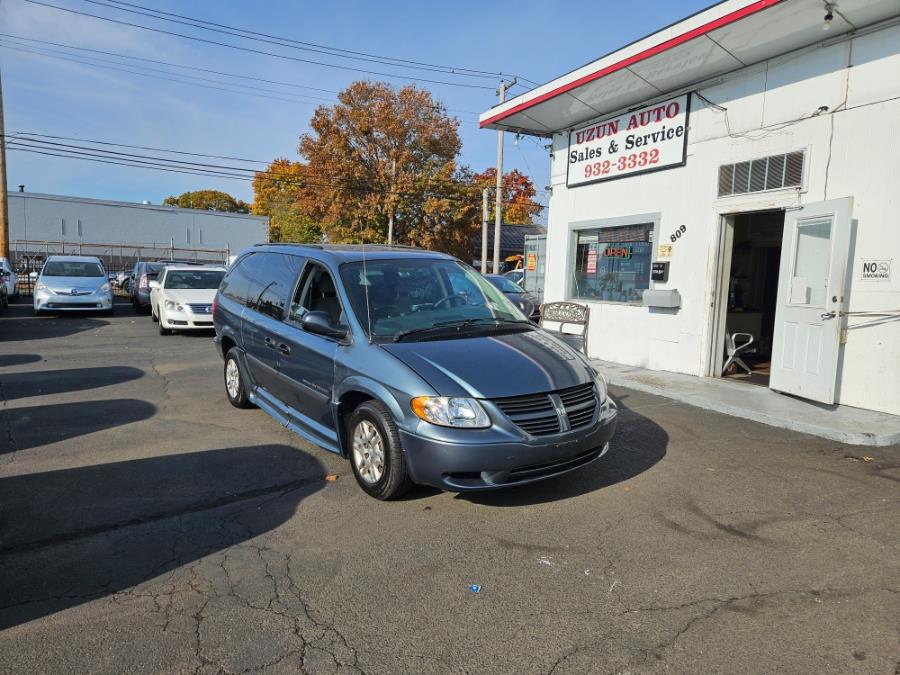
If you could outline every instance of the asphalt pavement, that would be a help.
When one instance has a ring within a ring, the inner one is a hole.
[[[421,488],[400,502],[378,503],[359,490],[346,461],[308,445],[258,410],[236,411],[225,399],[221,363],[208,334],[159,336],[151,320],[120,304],[114,316],[32,317],[29,305],[14,305],[0,323],[0,673],[242,673],[542,673],[715,672],[900,673],[900,449],[847,446],[695,408],[648,394],[613,387],[622,414],[609,456],[579,472],[532,487],[464,496]]]

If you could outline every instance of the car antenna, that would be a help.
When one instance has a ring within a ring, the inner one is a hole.
[[[365,297],[368,328],[367,332],[368,336],[368,340],[370,344],[373,342],[372,329],[371,314],[369,294],[369,279],[367,275],[367,266],[366,251],[365,236],[362,230],[362,224],[360,223],[361,235],[362,233],[361,242],[363,269],[363,282]]]

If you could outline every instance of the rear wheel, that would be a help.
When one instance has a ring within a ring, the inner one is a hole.
[[[226,393],[230,403],[235,407],[244,409],[253,407],[246,394],[245,382],[239,361],[237,348],[233,346],[226,355],[224,366],[224,374]]]
[[[371,400],[363,403],[355,409],[351,416],[349,424],[350,462],[356,479],[362,489],[370,495],[381,500],[389,500],[402,496],[412,485],[408,472],[396,425],[386,407],[378,401]]]

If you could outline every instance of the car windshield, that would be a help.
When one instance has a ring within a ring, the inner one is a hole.
[[[393,338],[408,331],[417,331],[437,326],[501,322],[518,322],[527,321],[518,309],[498,290],[473,269],[453,260],[426,258],[411,258],[348,263],[341,266],[341,276],[356,318],[372,338]]]
[[[166,276],[165,280],[164,287],[168,289],[217,289],[224,275],[224,271],[218,270],[192,270],[188,271],[169,271]]]
[[[523,288],[508,278],[507,277],[491,276],[487,279],[504,293],[514,293],[518,294],[523,293]]]
[[[106,277],[100,264],[95,262],[73,261],[49,261],[44,266],[42,270],[42,276],[47,277]]]

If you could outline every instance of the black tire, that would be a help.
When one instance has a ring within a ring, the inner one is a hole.
[[[250,401],[247,396],[245,378],[241,366],[237,347],[232,347],[226,355],[223,370],[223,374],[225,381],[226,396],[231,404],[236,408],[245,409],[255,407]],[[234,389],[234,395],[229,387],[229,364],[233,364],[234,371],[237,377],[237,385]]]
[[[170,329],[166,329],[163,325],[161,320],[157,319],[158,321],[158,326],[159,334],[163,336],[167,336],[172,334],[172,331]]]
[[[158,322],[158,318],[155,312],[152,311],[152,307],[151,309],[151,318],[153,322]]]
[[[368,494],[380,500],[389,500],[398,498],[408,491],[412,485],[409,475],[397,428],[389,411],[381,402],[370,400],[358,406],[351,415],[348,425],[349,460],[358,484]],[[354,440],[358,428],[367,423],[372,425],[379,435],[383,454],[382,474],[375,482],[363,475],[358,463],[354,446]]]

